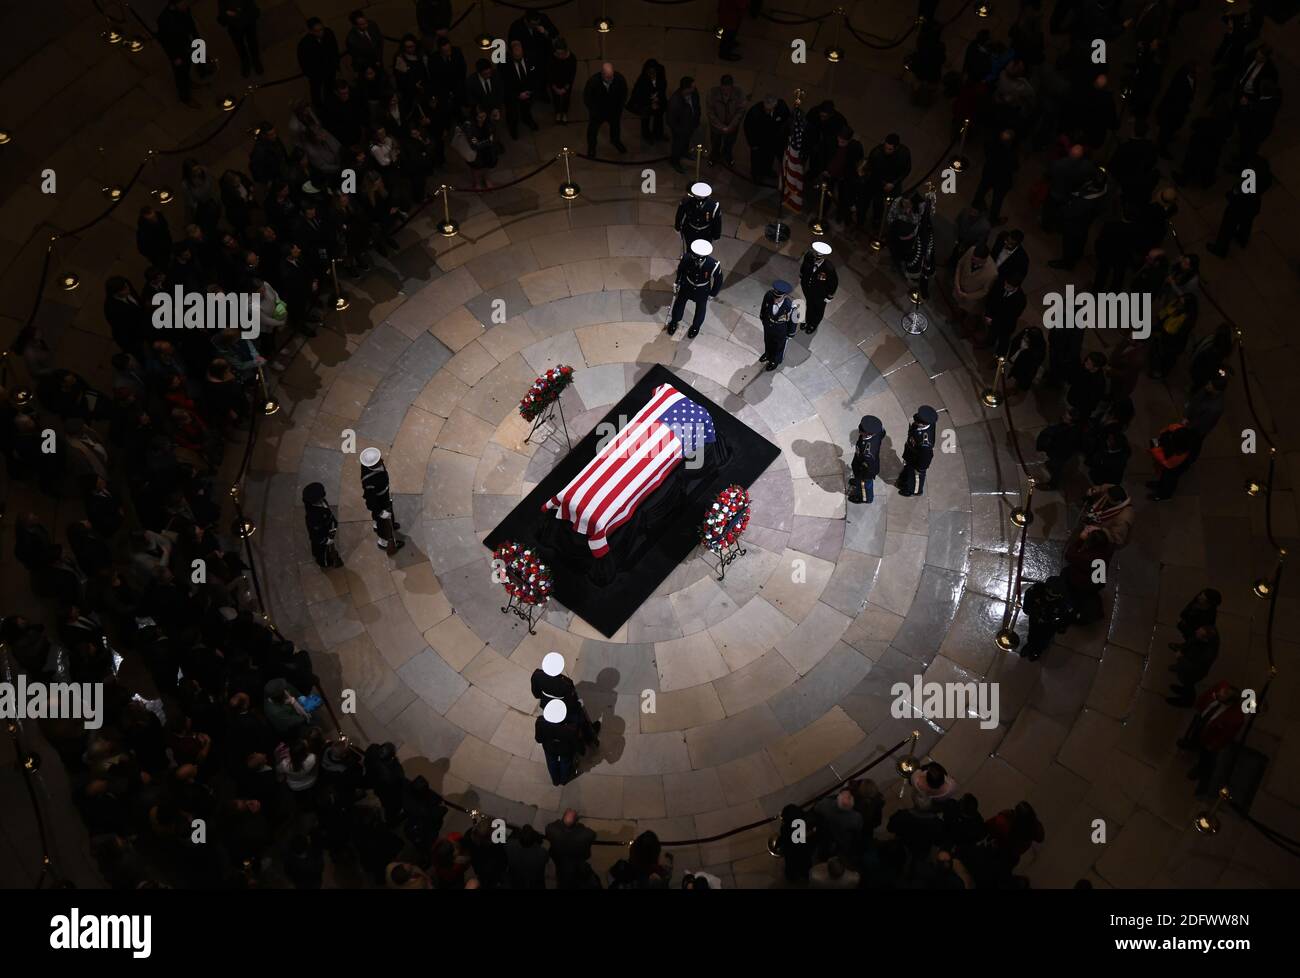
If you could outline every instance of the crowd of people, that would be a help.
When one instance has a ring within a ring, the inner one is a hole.
[[[57,531],[33,512],[18,515],[14,549],[53,624],[9,608],[0,635],[16,664],[32,676],[107,684],[104,728],[54,736],[106,879],[113,885],[321,885],[328,865],[341,880],[348,865],[375,886],[468,888],[602,885],[588,864],[594,835],[571,810],[540,832],[523,825],[502,843],[492,817],[461,833],[443,831],[446,804],[422,777],[407,777],[391,743],[359,748],[325,733],[312,657],[257,615],[217,474],[231,445],[240,451],[265,396],[261,368],[296,333],[312,336],[334,297],[333,269],[358,277],[393,246],[396,228],[425,200],[451,146],[485,188],[505,146],[497,127],[537,129],[539,104],[567,124],[577,61],[544,12],[527,11],[510,26],[508,63],[468,65],[450,38],[450,4],[418,0],[418,31],[391,43],[364,11],[353,12],[344,44],[313,17],[296,51],[307,89],[281,131],[269,120],[257,125],[246,168],[212,176],[196,157],[183,163],[183,219],[174,229],[162,207],[144,206],[138,216],[139,285],[120,275],[106,280],[103,312],[116,348],[109,391],[58,365],[39,326],[24,329],[11,349],[31,379],[31,397],[0,389],[0,444],[9,476],[53,499],[80,501],[85,515]],[[1163,70],[1186,0],[1060,0],[1045,26],[1038,0],[1025,0],[1005,40],[980,32],[951,73],[937,23],[924,24],[910,66],[918,100],[949,90],[955,128],[985,141],[984,163],[971,204],[958,215],[947,298],[960,333],[1004,360],[1009,391],[1061,387],[1064,415],[1038,437],[1051,489],[1073,486],[1077,458],[1088,482],[1081,524],[1068,540],[1061,572],[1023,595],[1028,634],[1020,652],[1037,659],[1062,629],[1102,618],[1106,569],[1130,538],[1135,512],[1123,484],[1132,452],[1133,395],[1143,374],[1172,386],[1179,361],[1187,362],[1184,411],[1151,438],[1150,501],[1170,499],[1223,413],[1234,337],[1227,323],[1199,334],[1200,260],[1169,245],[1179,183],[1211,184],[1230,150],[1228,199],[1212,254],[1246,244],[1270,170],[1262,154],[1281,93],[1254,4],[1229,11],[1212,64]],[[913,778],[911,804],[891,816],[882,839],[880,793],[865,780],[810,808],[785,810],[777,840],[789,880],[827,886],[1007,887],[1025,884],[1016,863],[1045,833],[1027,802],[987,819],[934,762]],[[650,58],[632,86],[607,62],[582,85],[590,156],[603,126],[620,154],[622,111],[638,114],[646,142],[670,141],[670,164],[679,169],[701,124],[710,128],[711,164],[729,166],[743,130],[755,183],[771,182],[789,133],[790,107],[773,95],[751,103],[727,75],[703,99],[688,76],[670,93],[662,64]],[[935,194],[907,189],[912,153],[895,132],[867,152],[831,100],[807,113],[808,172],[829,187],[839,232],[884,240],[897,270],[924,296],[934,275]],[[1018,183],[1040,202],[1044,229],[1061,234],[1059,269],[1075,267],[1095,227],[1096,289],[1128,287],[1152,303],[1152,336],[1084,353],[1083,332],[1022,325],[1029,260],[1022,230],[1003,229],[1002,207]],[[1184,611],[1169,703],[1194,713],[1179,746],[1198,753],[1192,776],[1207,791],[1217,756],[1241,726],[1227,682],[1196,693],[1218,656],[1217,593],[1205,590]],[[158,332],[150,321],[154,294],[186,291],[259,295],[263,335],[245,340],[235,330]],[[674,881],[671,855],[646,831],[602,881],[610,887],[717,887],[718,878],[699,870]],[[255,0],[221,0],[219,17],[246,73],[262,73]],[[600,731],[577,705],[566,764],[539,733],[557,785],[573,776],[573,759]],[[186,0],[169,0],[158,29],[169,56],[198,35]],[[151,684],[143,694],[117,678],[124,654],[144,664]],[[1130,61],[1098,64],[1088,55],[1096,37],[1133,50]],[[191,99],[190,60],[172,58],[179,97]],[[723,29],[721,57],[740,58],[735,27]],[[1184,162],[1165,179],[1160,169],[1182,142]],[[1254,191],[1242,189],[1241,170],[1255,173]]]

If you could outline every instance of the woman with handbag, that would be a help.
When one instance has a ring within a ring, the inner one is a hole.
[[[494,127],[486,109],[479,105],[474,111],[473,118],[462,127],[460,131],[474,153],[474,158],[468,161],[473,177],[475,189],[485,190],[491,186],[487,176],[497,164],[500,152],[500,143],[496,140]]]

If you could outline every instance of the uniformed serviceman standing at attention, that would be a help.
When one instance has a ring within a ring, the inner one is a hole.
[[[823,241],[814,241],[802,260],[800,268],[800,282],[805,301],[804,333],[814,334],[823,318],[827,303],[833,299],[838,287],[838,276],[828,257],[832,252],[831,246]]]
[[[922,405],[917,411],[910,426],[903,452],[904,467],[897,484],[900,496],[923,495],[926,473],[932,461],[936,434],[937,412],[932,406]]]
[[[882,421],[878,417],[868,415],[861,419],[858,429],[854,455],[851,463],[853,478],[849,493],[849,501],[856,503],[872,503],[874,499],[874,479],[878,476],[880,467],[880,453],[885,433]]]
[[[698,182],[691,185],[688,195],[680,201],[676,214],[674,226],[681,236],[683,256],[687,254],[693,241],[702,239],[711,243],[721,238],[721,214],[720,203],[711,198],[712,188],[708,183]]]
[[[790,298],[792,286],[783,280],[777,280],[764,296],[760,308],[760,317],[763,328],[765,349],[758,362],[767,363],[766,370],[773,371],[783,362],[785,346],[789,338],[795,334],[797,328],[793,318],[793,304]]]
[[[690,251],[680,259],[674,285],[675,296],[667,328],[668,335],[674,335],[682,317],[687,299],[694,300],[695,306],[693,322],[687,333],[688,339],[697,336],[705,317],[709,298],[716,297],[722,286],[723,276],[719,262],[711,257],[712,245],[706,240],[697,240],[691,243]]]
[[[343,561],[338,553],[335,543],[338,523],[326,499],[326,489],[321,483],[315,482],[305,487],[302,492],[302,499],[305,506],[306,524],[313,556],[319,566],[326,568],[343,566]]]
[[[390,480],[379,449],[372,447],[362,451],[360,457],[363,500],[372,517],[372,527],[377,537],[377,546],[392,554],[404,547],[404,541],[397,540],[395,531],[401,527],[395,518],[390,489]]]

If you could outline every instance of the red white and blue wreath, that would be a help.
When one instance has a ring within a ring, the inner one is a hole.
[[[535,380],[519,403],[519,413],[524,421],[532,422],[560,397],[562,393],[573,381],[573,366],[561,364],[547,370]]]
[[[548,601],[553,587],[553,581],[550,569],[542,563],[535,552],[513,542],[505,542],[494,551],[494,566],[500,569],[503,584],[508,594],[518,602],[530,605],[542,605]]]
[[[746,489],[738,485],[730,485],[719,494],[706,512],[705,519],[701,527],[701,542],[708,550],[719,551],[735,545],[746,530],[750,519],[750,498]]]

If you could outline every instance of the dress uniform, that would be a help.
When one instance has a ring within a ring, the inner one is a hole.
[[[310,484],[302,490],[302,499],[305,506],[306,524],[313,557],[320,567],[342,567],[343,563],[335,544],[338,523],[326,499],[325,487],[318,482]]]
[[[708,183],[698,182],[691,186],[689,193],[679,204],[676,214],[674,226],[681,236],[683,256],[689,253],[691,242],[702,239],[711,243],[721,238],[721,210],[719,202],[711,199],[712,188]]]
[[[938,416],[937,412],[932,406],[922,405],[917,411],[910,426],[903,452],[904,468],[898,480],[899,496],[923,495],[926,473],[932,461],[936,434],[935,428]]]
[[[555,698],[565,702],[568,717],[576,722],[583,742],[599,747],[598,735],[601,727],[601,721],[591,721],[571,679],[562,673],[566,664],[560,652],[549,652],[544,656],[540,667],[533,672],[530,681],[531,691],[542,707]]]
[[[766,370],[773,371],[783,362],[785,346],[789,338],[795,334],[797,328],[793,318],[793,304],[790,298],[791,284],[779,279],[764,296],[760,308],[760,317],[763,327],[765,350],[759,361],[767,364]]]
[[[802,329],[810,335],[815,333],[823,317],[827,303],[833,299],[838,286],[838,276],[828,257],[832,252],[831,246],[824,241],[816,241],[803,259],[800,268],[800,283],[805,301],[805,321]]]
[[[859,425],[855,451],[851,465],[853,477],[853,483],[850,488],[849,498],[850,502],[869,503],[874,502],[874,480],[880,472],[880,453],[885,435],[883,424],[878,417],[869,415],[862,418]]]
[[[396,531],[401,525],[395,520],[390,488],[390,480],[379,449],[371,447],[361,452],[360,457],[363,500],[372,517],[372,528],[377,536],[377,546],[393,554],[404,546],[404,541],[397,540]]]
[[[711,257],[712,245],[706,240],[696,240],[690,244],[690,253],[683,255],[679,262],[674,287],[675,297],[666,331],[670,336],[675,333],[683,314],[687,298],[695,302],[694,319],[687,333],[688,339],[697,336],[705,317],[709,298],[716,297],[722,286],[723,276],[719,262]]]

